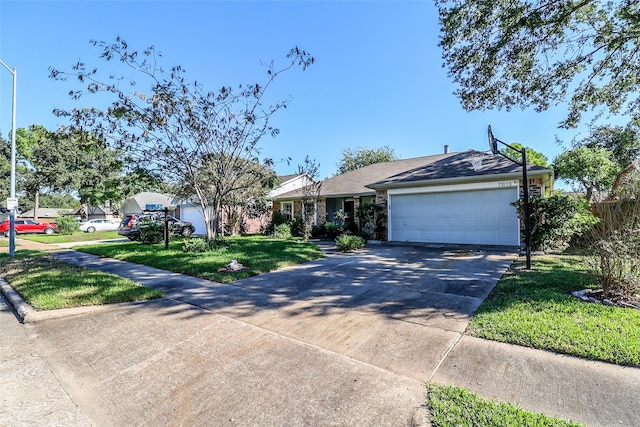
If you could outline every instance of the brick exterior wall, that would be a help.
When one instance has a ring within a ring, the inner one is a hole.
[[[326,224],[327,220],[326,199],[320,199],[317,203],[317,219],[318,225]]]
[[[543,184],[541,178],[528,178],[529,183],[528,184],[529,196],[535,195],[539,196],[543,196],[542,192]],[[523,197],[524,193],[524,188],[522,185],[522,180],[520,180],[520,196]]]

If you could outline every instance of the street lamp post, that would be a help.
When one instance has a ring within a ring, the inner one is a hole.
[[[531,269],[531,245],[530,241],[531,235],[530,219],[529,200],[529,187],[527,171],[526,149],[524,146],[520,149],[514,147],[494,137],[490,124],[488,127],[488,136],[490,149],[494,155],[499,154],[511,161],[521,166],[522,166],[523,184],[524,211],[525,233],[526,266],[526,269]],[[514,160],[500,152],[497,147],[497,143],[503,144],[516,152],[521,152],[521,162]]]
[[[15,200],[16,160],[16,106],[17,70],[15,67],[12,69],[0,59],[0,64],[6,68],[13,76],[12,116],[11,152],[10,192],[10,198]],[[10,207],[10,222],[9,235],[10,239],[9,244],[9,255],[13,257],[15,254],[15,223],[16,205]]]

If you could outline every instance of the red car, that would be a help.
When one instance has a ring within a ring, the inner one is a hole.
[[[57,228],[56,224],[50,223],[42,223],[35,221],[31,220],[15,219],[15,227],[16,233],[43,233],[49,235],[57,232]],[[5,219],[0,225],[0,235],[9,236],[10,232],[10,221]]]

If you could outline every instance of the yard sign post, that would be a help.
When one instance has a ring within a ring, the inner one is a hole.
[[[523,145],[522,149],[518,149],[494,137],[490,124],[488,127],[488,135],[490,150],[494,155],[499,154],[511,161],[521,166],[522,166],[523,182],[524,213],[525,231],[526,268],[527,270],[531,269],[531,251],[530,236],[531,232],[530,227],[529,196],[528,186],[529,187],[527,171],[526,149]],[[498,150],[497,143],[500,143],[517,152],[521,152],[521,163],[507,156]]]
[[[10,190],[10,199],[15,200],[16,163],[16,92],[17,70],[15,67],[12,69],[0,59],[0,64],[6,68],[13,76],[12,116],[11,152]],[[9,246],[9,254],[11,257],[15,256],[15,219],[17,207],[17,203],[13,208],[7,207],[10,211]]]

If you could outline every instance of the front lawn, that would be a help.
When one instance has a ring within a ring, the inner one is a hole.
[[[496,286],[471,319],[468,329],[469,334],[483,338],[623,365],[640,366],[640,311],[636,310],[583,302],[571,296],[571,292],[587,288],[597,288],[595,280],[587,273],[584,256],[568,255],[548,255],[534,258],[531,272],[524,270],[524,261],[517,261]]]
[[[120,239],[124,237],[119,235],[118,236],[117,231],[106,231],[90,233],[78,231],[71,235],[55,234],[50,235],[40,234],[22,234],[18,235],[18,238],[47,244],[51,244],[75,242],[81,242],[99,240],[105,240]]]
[[[428,384],[429,404],[431,412],[431,425],[435,427],[469,427],[478,426],[507,427],[552,426],[559,427],[582,426],[582,424],[563,420],[561,419],[527,411],[514,404],[499,402],[483,399],[470,392],[460,388],[433,384]]]
[[[211,252],[199,253],[187,253],[182,250],[184,238],[177,238],[171,239],[168,251],[164,247],[164,243],[153,245],[145,245],[137,242],[111,243],[78,247],[77,250],[101,256],[109,257],[150,266],[219,282],[225,283],[278,269],[286,266],[298,264],[322,257],[322,253],[317,244],[295,240],[271,239],[263,236],[226,237],[227,246]],[[217,271],[227,265],[231,260],[235,260],[249,268],[240,271],[229,273]]]
[[[152,299],[163,297],[163,293],[118,276],[84,268],[58,261],[40,252],[28,250],[19,252],[12,258],[5,254],[0,254],[0,273],[19,294],[36,310],[51,310],[92,305],[98,305]]]

